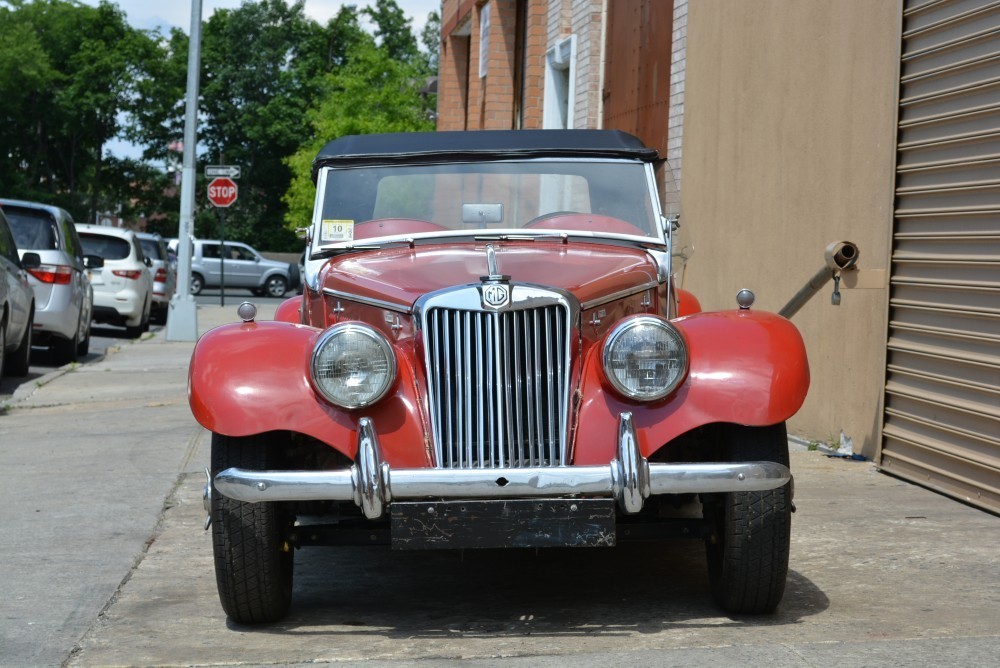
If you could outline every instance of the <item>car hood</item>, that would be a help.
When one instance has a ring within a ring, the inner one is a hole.
[[[379,250],[337,257],[328,262],[322,287],[362,298],[381,301],[409,308],[424,294],[448,287],[480,282],[481,277],[488,275],[486,244],[460,245],[455,244]],[[492,244],[496,252],[498,270],[515,283],[530,283],[568,290],[583,304],[657,281],[658,272],[655,262],[645,250],[639,248],[588,243],[530,242],[497,242]]]

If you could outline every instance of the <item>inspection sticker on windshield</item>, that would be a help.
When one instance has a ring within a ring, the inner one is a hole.
[[[352,241],[354,233],[354,220],[322,220],[322,242],[335,242]]]

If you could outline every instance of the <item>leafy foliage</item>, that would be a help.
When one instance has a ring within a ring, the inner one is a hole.
[[[388,51],[370,42],[354,47],[350,61],[326,78],[326,93],[321,104],[311,115],[315,139],[302,147],[285,161],[295,174],[284,200],[289,209],[285,219],[288,229],[292,230],[309,225],[315,191],[311,176],[311,161],[326,142],[345,135],[387,132],[427,131],[435,129],[430,111],[432,102],[420,93],[425,81],[421,64],[403,62],[393,58]]]
[[[147,76],[146,64],[159,57],[157,41],[148,33],[130,28],[118,7],[105,1],[95,8],[61,0],[8,0],[6,7],[0,7],[0,81],[0,173],[5,195],[53,202],[73,211],[78,218],[88,220],[113,204],[104,185],[114,176],[105,173],[119,165],[106,162],[104,144],[122,132],[121,121],[137,101],[137,82]]]
[[[227,211],[226,236],[272,250],[295,250],[300,244],[291,230],[307,221],[312,202],[309,164],[319,146],[342,134],[432,129],[433,99],[419,93],[436,69],[438,17],[432,13],[419,43],[396,0],[377,0],[364,10],[347,3],[324,27],[305,16],[303,0],[246,0],[237,9],[217,10],[204,24],[202,33],[199,147],[202,164],[229,163],[242,167],[239,201]],[[95,220],[97,212],[118,211],[129,222],[145,214],[149,228],[169,236],[176,234],[180,192],[175,179],[181,160],[176,146],[183,135],[189,36],[177,28],[166,33],[133,29],[120,9],[109,0],[92,7],[73,0],[0,0],[0,196],[43,201],[68,208],[79,222]],[[204,178],[199,178],[195,232],[210,238],[218,234],[218,213],[203,201]],[[114,158],[106,148],[115,138],[129,141],[143,149],[140,160]],[[361,24],[371,24],[372,35]]]

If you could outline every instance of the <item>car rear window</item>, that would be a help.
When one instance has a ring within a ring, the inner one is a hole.
[[[108,260],[118,260],[128,258],[130,254],[131,247],[128,241],[122,238],[103,235],[99,234],[81,233],[80,236],[85,255],[96,255]]]
[[[2,208],[8,219],[17,247],[23,250],[47,250],[58,249],[57,223],[47,212],[43,211],[7,206]]]
[[[161,247],[159,243],[156,239],[152,239],[140,238],[140,243],[144,256],[153,259],[165,260],[164,254],[161,251]]]

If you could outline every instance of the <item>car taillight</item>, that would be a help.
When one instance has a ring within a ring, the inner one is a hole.
[[[142,270],[113,270],[113,275],[120,277],[133,280],[138,280],[142,274]]]
[[[167,278],[167,273],[165,269],[161,268],[156,271],[154,280],[157,282],[166,282]]]
[[[62,285],[71,283],[73,270],[71,266],[42,264],[37,267],[28,269],[29,273],[43,283]]]

